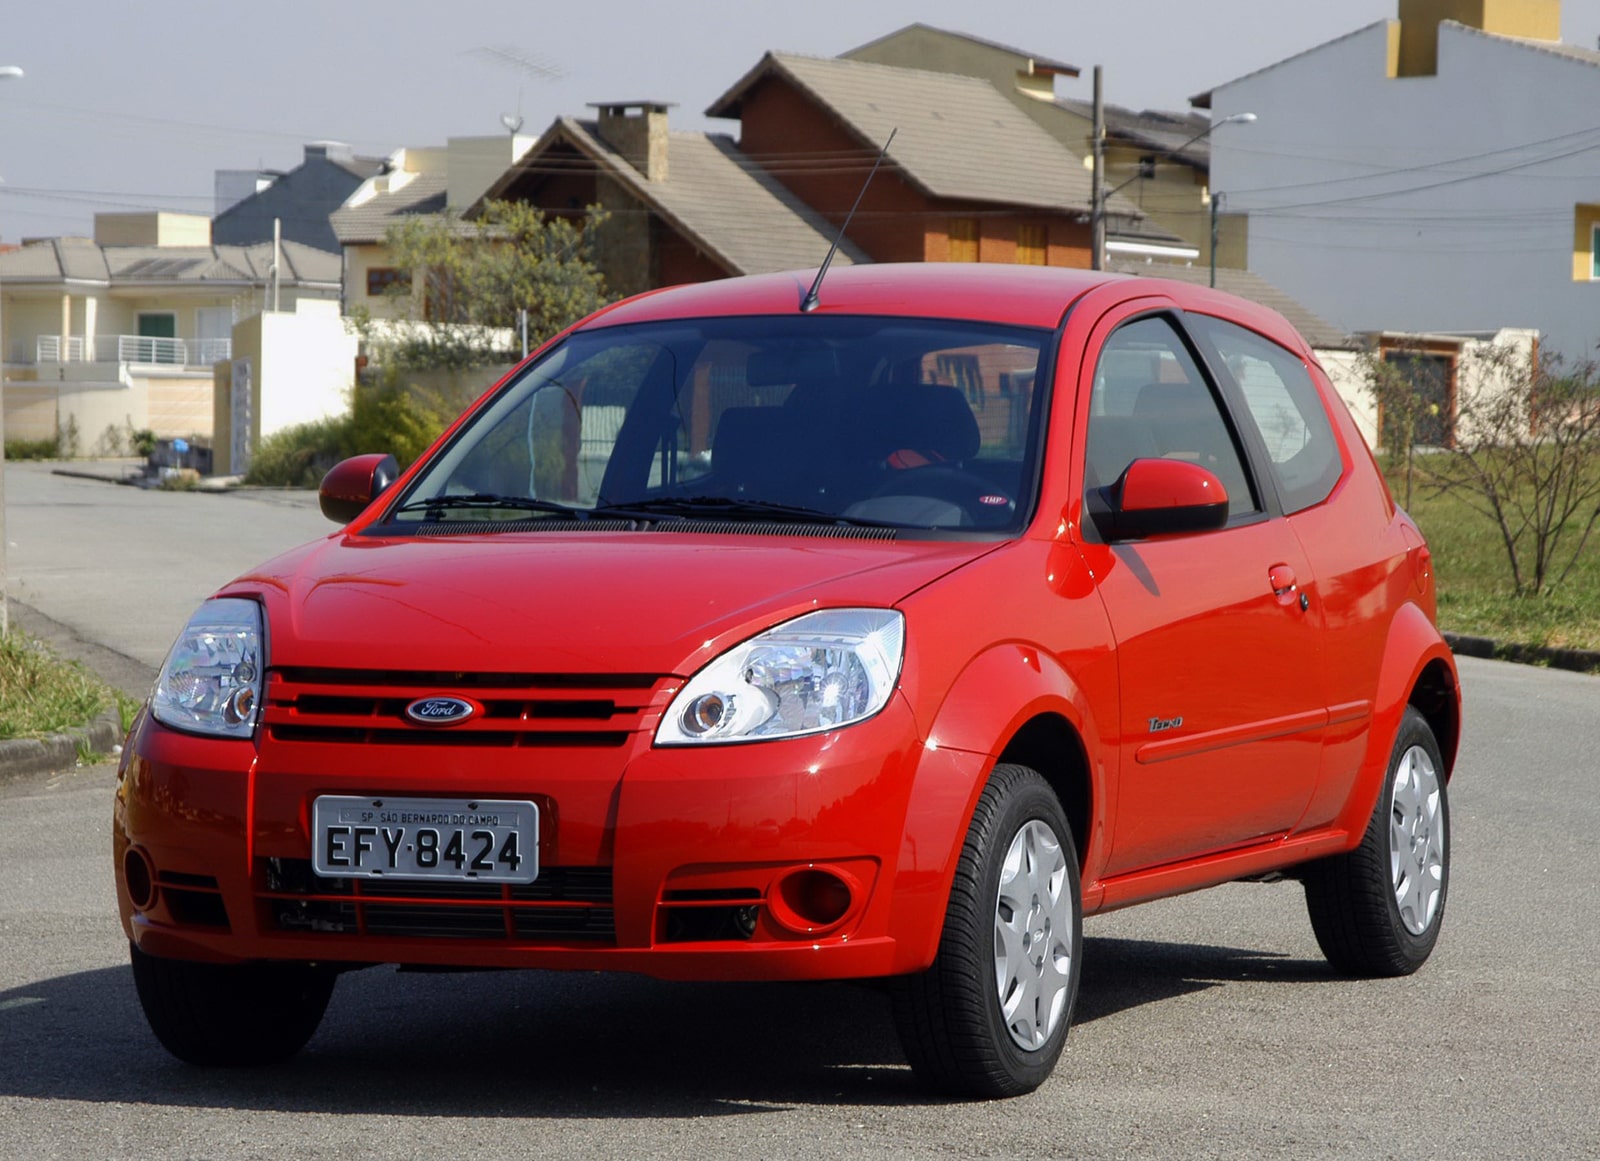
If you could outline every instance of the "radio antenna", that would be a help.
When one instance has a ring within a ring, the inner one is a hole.
[[[800,310],[808,313],[818,306],[820,286],[843,239],[846,231],[867,189],[880,166],[897,132],[897,126],[891,130],[850,210],[847,214],[831,247],[824,259],[811,286],[800,304]]]

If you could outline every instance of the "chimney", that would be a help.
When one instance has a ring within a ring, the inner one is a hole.
[[[668,110],[673,103],[645,101],[591,103],[599,112],[599,135],[649,181],[666,181],[668,177]]]
[[[353,160],[354,155],[352,146],[342,142],[326,140],[308,143],[304,147],[304,157],[307,162],[316,157],[336,162],[347,162]]]

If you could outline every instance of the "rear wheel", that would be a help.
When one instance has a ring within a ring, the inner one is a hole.
[[[276,1063],[297,1053],[316,1031],[332,993],[336,975],[331,970],[303,964],[256,963],[220,965],[161,958],[145,954],[130,943],[130,954],[137,993],[150,1027],[164,1047],[180,1060],[197,1065],[244,1066]]]
[[[1078,863],[1072,836],[1058,799],[1043,778],[1027,766],[997,766],[979,801],[961,855],[935,962],[927,972],[895,981],[895,1014],[905,1051],[917,1076],[934,1088],[957,1095],[991,1097],[1015,1096],[1036,1089],[1050,1074],[1064,1046],[1079,982],[1082,919]]]
[[[1432,729],[1418,711],[1408,706],[1395,744],[1385,783],[1360,846],[1351,852],[1319,861],[1306,868],[1304,879],[1309,913],[1319,945],[1330,962],[1343,973],[1358,976],[1388,977],[1412,974],[1426,961],[1437,941],[1447,898],[1449,873],[1449,814],[1443,762]]]

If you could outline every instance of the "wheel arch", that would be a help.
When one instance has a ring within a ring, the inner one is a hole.
[[[935,717],[911,792],[895,875],[894,930],[898,971],[919,971],[931,964],[937,950],[956,866],[979,799],[996,764],[1014,763],[1033,767],[1053,788],[1068,818],[1083,878],[1103,855],[1099,848],[1106,832],[1108,778],[1098,728],[1081,687],[1055,658],[1033,644],[1010,643],[994,646],[972,660],[952,686]]]
[[[1417,709],[1427,721],[1439,746],[1444,763],[1446,779],[1452,774],[1459,746],[1461,723],[1459,688],[1453,666],[1437,657],[1428,661],[1412,686],[1408,704]]]
[[[1433,730],[1445,763],[1447,780],[1453,767],[1460,737],[1459,682],[1452,654],[1429,615],[1415,603],[1407,603],[1399,609],[1392,621],[1379,672],[1366,753],[1352,791],[1337,824],[1351,836],[1351,846],[1360,841],[1382,789],[1394,743],[1408,706],[1417,708]]]
[[[1087,853],[1096,798],[1082,736],[1064,716],[1055,712],[1043,712],[1028,720],[1015,732],[997,757],[995,764],[1012,763],[1032,768],[1048,782],[1061,804],[1072,832],[1081,873],[1087,865]]]

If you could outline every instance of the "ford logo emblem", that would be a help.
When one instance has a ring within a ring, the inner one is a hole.
[[[455,696],[432,696],[415,700],[405,707],[405,716],[417,724],[429,726],[445,726],[459,724],[477,715],[482,707],[473,702]]]

